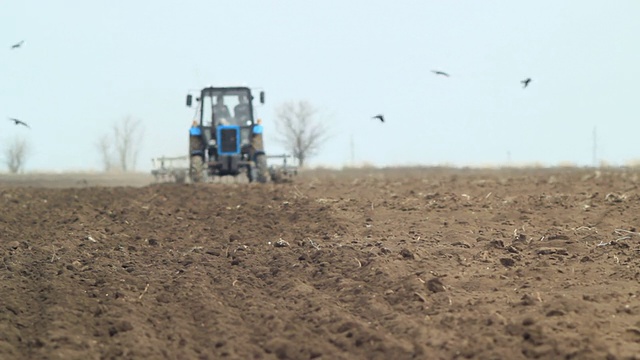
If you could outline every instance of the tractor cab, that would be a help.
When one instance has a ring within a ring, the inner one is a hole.
[[[202,90],[199,98],[197,98],[200,116],[200,125],[209,127],[221,125],[250,126],[254,125],[254,113],[252,103],[253,97],[250,89],[245,87],[223,88],[218,88],[210,87]],[[192,100],[192,95],[187,95],[187,106],[191,106]],[[264,101],[264,92],[261,92],[261,96],[262,104]]]

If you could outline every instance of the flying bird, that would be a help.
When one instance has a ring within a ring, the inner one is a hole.
[[[13,45],[12,45],[10,49],[16,49],[21,47],[24,42],[24,40],[23,40],[19,42]]]
[[[531,78],[527,78],[527,79],[521,81],[521,83],[525,84],[524,85],[523,88],[526,88],[531,81],[532,81]]]
[[[433,73],[437,75],[442,75],[447,77],[451,76],[448,73],[441,71],[436,70],[432,70]]]
[[[384,122],[384,118],[382,114],[378,114],[380,115],[377,115],[371,118],[374,119],[378,119],[382,122]]]
[[[13,118],[9,118],[9,121],[13,121],[15,124],[16,125],[22,125],[30,129],[30,126],[26,123],[18,119]]]

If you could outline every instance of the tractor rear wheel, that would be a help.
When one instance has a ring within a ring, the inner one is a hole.
[[[258,154],[255,159],[256,173],[256,180],[261,183],[266,183],[268,180],[269,176],[269,172],[267,166],[267,160],[266,155],[262,154]]]
[[[202,182],[203,174],[203,160],[201,156],[196,155],[191,157],[190,166],[190,176],[191,180],[193,183],[197,183]]]

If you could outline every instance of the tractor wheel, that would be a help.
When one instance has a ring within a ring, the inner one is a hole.
[[[255,167],[253,166],[251,166],[247,168],[246,172],[246,176],[249,183],[251,183],[255,181],[256,174]]]
[[[203,160],[201,156],[196,155],[191,157],[190,166],[190,176],[191,180],[193,183],[197,183],[202,182],[203,174]]]
[[[260,155],[257,155],[255,160],[256,172],[256,180],[261,183],[265,183],[268,181],[269,175],[269,171],[267,167],[267,160],[266,155],[262,154],[258,154]]]

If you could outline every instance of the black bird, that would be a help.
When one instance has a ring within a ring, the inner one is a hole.
[[[521,83],[525,84],[524,85],[523,88],[526,88],[531,81],[532,81],[531,78],[527,78],[527,79],[521,81]]]
[[[13,118],[9,118],[9,121],[13,121],[15,124],[16,125],[22,125],[30,129],[30,126],[26,123],[18,119]]]
[[[436,70],[432,70],[433,73],[437,75],[442,75],[447,77],[451,76],[448,73],[441,71]]]
[[[11,46],[11,49],[16,49],[21,47],[24,42],[24,40],[21,41]]]
[[[382,114],[378,114],[380,115],[377,115],[371,118],[374,119],[378,119],[382,122],[384,122],[384,118]]]

